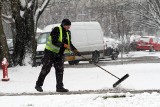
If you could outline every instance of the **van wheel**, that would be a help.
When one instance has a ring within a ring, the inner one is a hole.
[[[99,61],[100,53],[98,51],[94,51],[92,54],[92,62],[94,63],[98,63]]]
[[[75,60],[73,61],[68,61],[69,65],[78,65],[79,63],[79,61]]]

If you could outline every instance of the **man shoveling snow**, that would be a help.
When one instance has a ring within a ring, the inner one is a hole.
[[[37,81],[36,84],[35,89],[40,92],[43,92],[42,85],[43,87],[43,83],[45,79],[45,78],[50,71],[53,63],[54,65],[54,66],[56,74],[56,81],[57,83],[56,88],[56,92],[68,92],[69,90],[64,88],[63,84],[63,80],[64,62],[64,53],[66,50],[70,50],[74,52],[76,55],[80,56],[80,54],[76,48],[73,45],[71,41],[71,37],[69,29],[70,29],[71,23],[69,19],[65,19],[61,22],[63,23],[59,26],[54,28],[51,33],[48,39],[46,44],[44,57],[42,61],[42,63],[43,65]]]

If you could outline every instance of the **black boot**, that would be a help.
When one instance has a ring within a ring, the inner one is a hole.
[[[43,90],[41,86],[37,86],[36,84],[35,88],[37,91],[42,92],[43,92]]]
[[[57,87],[56,92],[69,92],[69,90],[64,88],[64,87],[60,88],[58,88]]]
[[[56,88],[56,92],[69,92],[69,90],[64,88],[63,81],[63,73],[56,73],[56,77],[57,83]]]
[[[36,84],[35,89],[40,92],[43,92],[43,89],[42,88],[45,78],[50,71],[52,64],[51,62],[50,62],[46,64],[44,63],[40,73],[37,81],[36,80]]]

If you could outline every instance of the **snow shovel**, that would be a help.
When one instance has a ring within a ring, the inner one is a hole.
[[[110,72],[100,66],[95,63],[92,63],[95,65],[100,68],[104,71],[105,71],[111,75],[118,79],[118,81],[113,84],[113,88],[114,88],[120,84],[122,82],[129,77],[129,74],[124,75],[122,78],[120,78],[116,76]],[[87,60],[88,60],[88,59],[81,55],[81,57]]]

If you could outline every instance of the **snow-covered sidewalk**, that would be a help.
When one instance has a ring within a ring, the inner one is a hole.
[[[160,107],[160,94],[158,93],[154,93],[148,94],[150,93],[136,94],[134,95],[129,93],[125,94],[121,93],[119,94],[115,94],[110,93],[106,94],[102,94],[98,95],[99,94],[83,95],[61,95],[43,96],[20,96],[0,97],[0,103],[2,107]],[[113,98],[117,96],[119,96],[119,98]]]
[[[143,93],[139,94],[125,93],[116,93],[94,94],[87,94],[65,95],[57,95],[59,94],[54,95],[34,96],[29,95],[25,96],[0,96],[0,103],[2,107],[160,107],[160,93],[153,92],[151,93]],[[128,73],[131,76],[125,80],[119,87],[119,88],[135,90],[144,90],[155,89],[160,90],[160,63],[147,63],[145,64],[135,64],[113,65],[103,65],[102,67],[119,77],[121,77]],[[117,80],[117,79],[113,77],[104,71],[103,71],[97,67],[86,65],[84,66],[78,65],[78,67],[74,66],[69,66],[65,67],[64,82],[65,87],[71,91],[86,90],[92,90],[113,89],[112,86]],[[25,93],[39,93],[34,89],[36,80],[37,80],[41,67],[37,67],[33,68],[30,66],[26,66],[22,67],[9,68],[9,75],[10,81],[6,82],[0,81],[0,93],[20,93],[18,94]],[[53,67],[51,71],[46,78],[43,88],[45,93],[50,92],[55,92],[55,84],[56,86],[55,77],[55,72]],[[140,53],[136,52],[129,55],[132,57],[137,57],[145,53]],[[2,78],[2,71],[0,71],[0,78]],[[119,98],[114,98],[115,96],[119,96]],[[159,54],[156,55],[159,56]]]
[[[160,73],[160,63],[151,63],[147,64],[135,64],[117,65],[101,66],[103,67],[114,74],[121,78],[123,76],[127,73],[131,76],[125,80],[121,85],[120,88],[129,89],[141,90],[152,89],[160,89],[160,77],[159,79]],[[70,68],[65,68],[64,79],[64,83],[65,87],[72,91],[83,90],[91,90],[104,89],[108,89],[112,88],[113,83],[114,83],[118,80],[107,73],[96,67],[92,67],[82,68],[79,67],[77,68],[70,66]],[[10,81],[6,82],[4,82],[0,81],[0,93],[16,93],[31,92],[35,93],[36,91],[34,88],[37,78],[41,69],[41,67],[40,66],[35,68],[33,68],[29,66],[23,66],[25,67],[21,67],[9,68],[9,75]],[[56,83],[55,78],[55,72],[53,67],[51,71],[49,74],[46,78],[43,88],[46,92],[50,91],[51,92],[55,92],[55,87]],[[2,73],[0,73],[0,77],[2,77]]]

